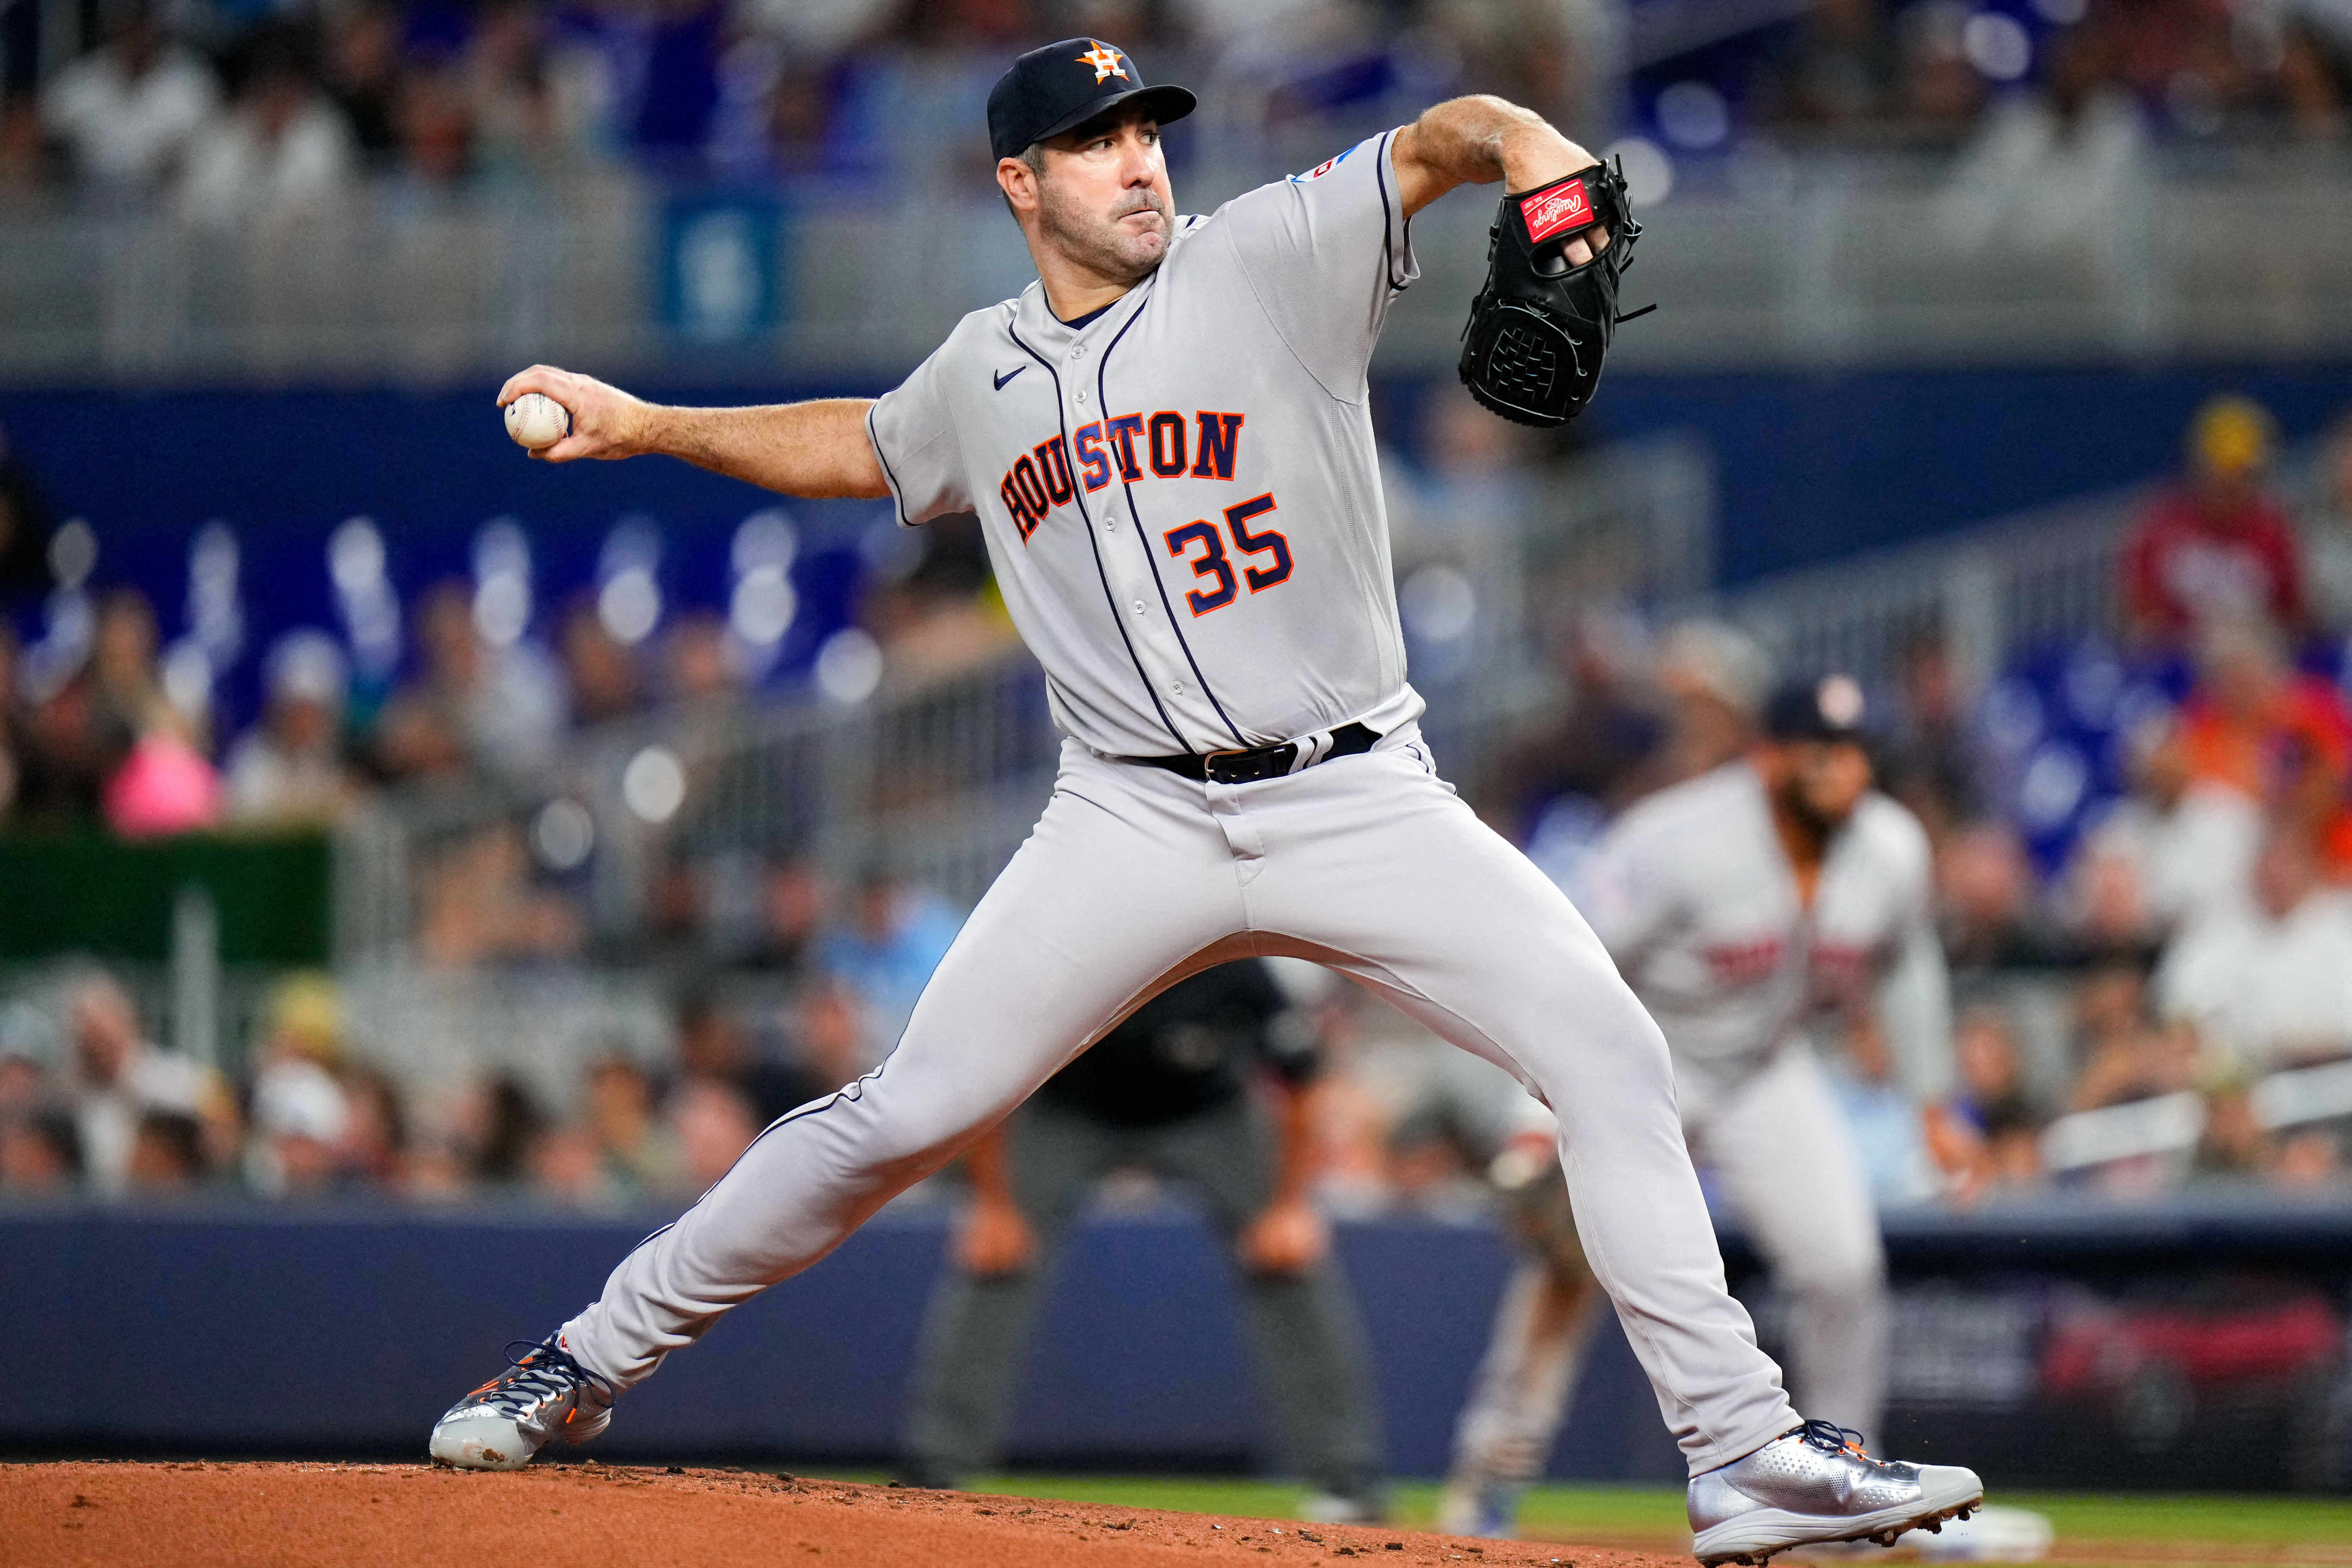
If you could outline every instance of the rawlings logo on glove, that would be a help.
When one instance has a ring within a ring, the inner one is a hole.
[[[1592,206],[1581,179],[1572,179],[1519,200],[1520,210],[1530,239],[1539,243],[1562,232],[1590,226],[1594,220]]]

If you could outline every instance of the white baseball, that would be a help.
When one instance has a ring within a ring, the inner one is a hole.
[[[532,392],[522,394],[502,410],[507,431],[515,442],[528,448],[540,449],[555,444],[570,433],[572,420],[566,408],[543,394]]]

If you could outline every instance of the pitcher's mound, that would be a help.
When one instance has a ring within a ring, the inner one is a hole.
[[[634,1568],[677,1564],[698,1568],[991,1568],[1068,1563],[1088,1568],[1250,1563],[1295,1565],[1511,1564],[1515,1568],[1690,1568],[1689,1559],[1602,1549],[1468,1541],[1388,1528],[1322,1526],[816,1481],[732,1471],[563,1463],[508,1474],[463,1473],[423,1465],[103,1462],[0,1466],[0,1536],[10,1568],[316,1564],[324,1568],[499,1568],[551,1563]]]

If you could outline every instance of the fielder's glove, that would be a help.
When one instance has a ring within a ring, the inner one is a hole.
[[[1614,324],[1654,310],[1616,315],[1619,284],[1643,227],[1633,219],[1622,171],[1599,163],[1534,191],[1505,195],[1490,234],[1489,269],[1485,287],[1473,301],[1458,374],[1480,405],[1507,418],[1533,426],[1557,426],[1580,415],[1593,397]],[[1597,224],[1605,226],[1612,238],[1605,247],[1583,266],[1570,266],[1564,253],[1570,239]]]

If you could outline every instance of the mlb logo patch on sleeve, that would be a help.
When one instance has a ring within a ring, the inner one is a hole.
[[[1522,213],[1532,241],[1540,242],[1564,231],[1585,226],[1594,221],[1594,214],[1582,180],[1579,178],[1529,195],[1521,201]]]

